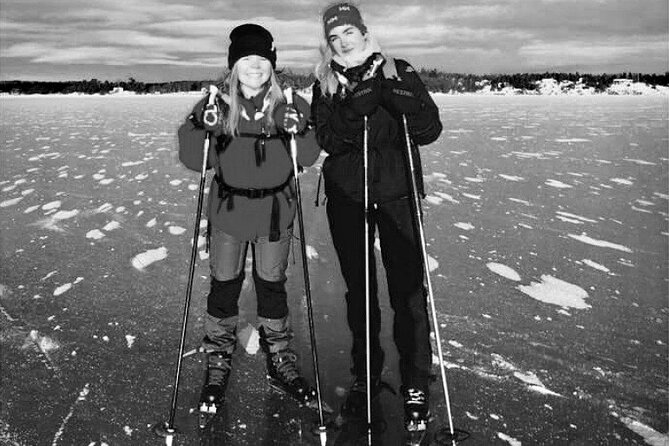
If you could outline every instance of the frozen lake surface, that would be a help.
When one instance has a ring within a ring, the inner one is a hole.
[[[667,445],[668,381],[669,129],[666,97],[476,97],[438,96],[444,131],[438,142],[422,149],[427,194],[424,204],[429,254],[455,426],[472,434],[466,445],[642,444]],[[167,418],[187,275],[199,176],[181,166],[176,157],[176,128],[198,98],[190,96],[139,96],[135,97],[3,97],[0,145],[0,320],[3,363],[0,420],[0,443],[11,445],[114,445],[159,444],[148,427]],[[226,416],[220,423],[220,435],[230,444],[318,444],[307,431],[315,418],[269,390],[264,377],[264,359],[254,343],[255,302],[252,284],[247,279],[241,299],[243,344],[237,351]],[[342,281],[322,206],[314,207],[319,162],[302,175],[308,250],[324,395],[337,408],[350,381]],[[205,444],[193,417],[202,378],[202,357],[195,353],[185,359],[176,425],[183,431],[179,444]],[[295,241],[288,282],[296,345],[307,377],[311,371],[299,247]],[[208,256],[201,250],[194,288],[186,350],[198,347],[208,287]],[[381,285],[387,381],[399,385],[385,285]],[[381,444],[394,445],[401,419],[401,400],[389,394],[383,398],[388,425]],[[432,386],[432,409],[439,425],[448,425],[440,382]]]

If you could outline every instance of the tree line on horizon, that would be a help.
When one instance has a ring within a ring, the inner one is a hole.
[[[612,85],[614,79],[622,78],[657,86],[669,86],[669,71],[662,74],[652,74],[627,72],[612,74],[591,74],[548,72],[541,73],[483,74],[447,73],[434,69],[419,69],[418,73],[430,92],[457,92],[461,93],[474,92],[480,89],[482,82],[488,81],[493,91],[507,87],[511,87],[526,91],[536,90],[538,81],[547,78],[554,78],[557,82],[568,81],[576,83],[580,80],[585,87],[592,87],[598,92],[602,92]],[[0,93],[11,94],[108,94],[119,88],[139,94],[156,94],[200,91],[212,84],[222,85],[223,77],[215,80],[190,80],[159,82],[141,82],[131,77],[127,80],[113,81],[95,79],[76,81],[24,81],[18,80],[0,81]],[[305,74],[284,70],[277,75],[283,86],[290,86],[296,89],[310,88],[315,79],[314,73]]]

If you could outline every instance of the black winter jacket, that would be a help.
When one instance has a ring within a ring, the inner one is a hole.
[[[314,84],[311,107],[316,126],[316,137],[320,147],[328,153],[322,167],[325,183],[325,192],[329,199],[343,199],[362,202],[364,198],[363,173],[363,117],[351,120],[351,113],[346,113],[347,99],[338,93],[334,95],[323,95],[318,81]],[[383,203],[410,195],[410,180],[406,154],[406,142],[401,118],[394,117],[382,104],[368,119],[369,133],[369,161],[370,201],[374,203]],[[422,102],[420,113],[407,116],[411,137],[414,144],[425,145],[435,141],[442,131],[438,108],[430,96],[415,70],[405,60],[395,59],[398,77]],[[422,175],[420,171],[420,158],[414,146],[414,162],[417,168],[417,182],[422,195]],[[383,70],[378,70],[376,74],[382,83],[387,82]]]

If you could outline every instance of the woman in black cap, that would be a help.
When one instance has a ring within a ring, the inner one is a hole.
[[[231,357],[237,341],[238,301],[245,275],[245,263],[248,246],[252,247],[253,261],[252,274],[257,297],[257,311],[261,347],[267,356],[268,373],[271,384],[285,391],[303,403],[314,404],[315,391],[300,374],[296,365],[296,354],[288,347],[292,336],[289,325],[286,286],[286,272],[296,206],[292,162],[287,146],[287,132],[297,133],[299,151],[297,157],[299,165],[307,166],[314,163],[320,151],[313,134],[307,127],[310,111],[308,102],[296,95],[293,104],[287,104],[275,74],[276,54],[272,36],[265,28],[254,24],[245,24],[235,28],[230,34],[228,92],[217,98],[219,114],[218,123],[212,126],[203,120],[203,111],[207,98],[201,100],[179,130],[179,158],[187,168],[200,171],[202,163],[202,146],[206,130],[214,135],[207,165],[216,172],[210,190],[207,214],[211,283],[204,324],[205,334],[202,345],[207,355],[207,374],[201,397],[201,411],[214,413],[222,401],[232,365]]]
[[[404,60],[384,57],[368,31],[357,8],[349,3],[337,3],[327,8],[323,15],[324,39],[321,61],[316,69],[317,81],[313,87],[312,110],[316,125],[317,141],[328,154],[323,164],[329,226],[346,286],[347,320],[353,337],[352,358],[354,379],[342,412],[355,416],[364,414],[366,405],[366,331],[364,237],[364,187],[369,186],[370,260],[370,331],[371,397],[377,396],[382,387],[381,377],[384,355],[379,339],[380,320],[372,234],[378,229],[382,259],[386,272],[391,306],[394,311],[393,336],[398,353],[407,428],[425,428],[428,416],[428,385],[432,360],[425,290],[423,284],[424,274],[419,241],[413,221],[410,197],[410,174],[407,164],[402,115],[406,115],[413,140],[416,144],[425,145],[437,140],[442,128],[437,108],[414,69]],[[363,128],[366,116],[368,121],[369,183],[363,185]],[[417,171],[416,178],[422,195],[422,173]],[[415,149],[416,164],[421,165]]]

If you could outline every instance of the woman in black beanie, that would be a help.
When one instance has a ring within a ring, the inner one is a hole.
[[[238,302],[245,275],[245,262],[249,243],[253,254],[252,274],[257,297],[257,311],[261,346],[267,357],[268,374],[272,385],[285,391],[303,403],[310,405],[315,403],[315,391],[300,374],[296,364],[296,354],[288,347],[293,334],[289,326],[286,287],[286,272],[296,206],[292,164],[287,142],[290,133],[296,133],[299,150],[297,156],[299,165],[307,166],[314,163],[320,151],[313,134],[306,126],[310,116],[309,106],[305,100],[295,94],[294,104],[287,104],[275,74],[276,52],[272,36],[265,28],[255,24],[245,24],[232,29],[228,58],[229,74],[226,93],[217,98],[219,118],[213,127],[202,117],[207,98],[201,100],[179,130],[179,158],[187,168],[200,171],[202,163],[202,145],[207,130],[213,135],[207,166],[216,172],[209,193],[208,216],[211,286],[208,294],[202,346],[207,354],[207,374],[201,397],[201,412],[215,412],[222,401],[232,366],[232,354],[237,342]]]
[[[350,3],[336,3],[326,9],[323,15],[324,39],[321,61],[316,69],[317,80],[313,89],[312,106],[318,143],[328,154],[323,164],[329,226],[346,286],[347,321],[353,337],[352,360],[354,380],[343,408],[345,414],[363,417],[366,406],[366,331],[364,238],[363,125],[368,120],[370,257],[369,268],[371,397],[376,397],[382,388],[381,376],[384,358],[379,339],[381,318],[378,300],[373,243],[375,230],[378,229],[382,260],[385,267],[391,306],[394,311],[393,336],[398,352],[407,429],[425,429],[428,417],[429,376],[432,360],[423,269],[419,240],[412,216],[410,180],[401,116],[406,115],[414,144],[426,145],[436,140],[442,129],[437,108],[414,69],[404,60],[384,57],[365,25],[358,9]],[[418,171],[415,178],[422,195],[422,173]],[[413,147],[416,165],[420,166],[418,151]]]

